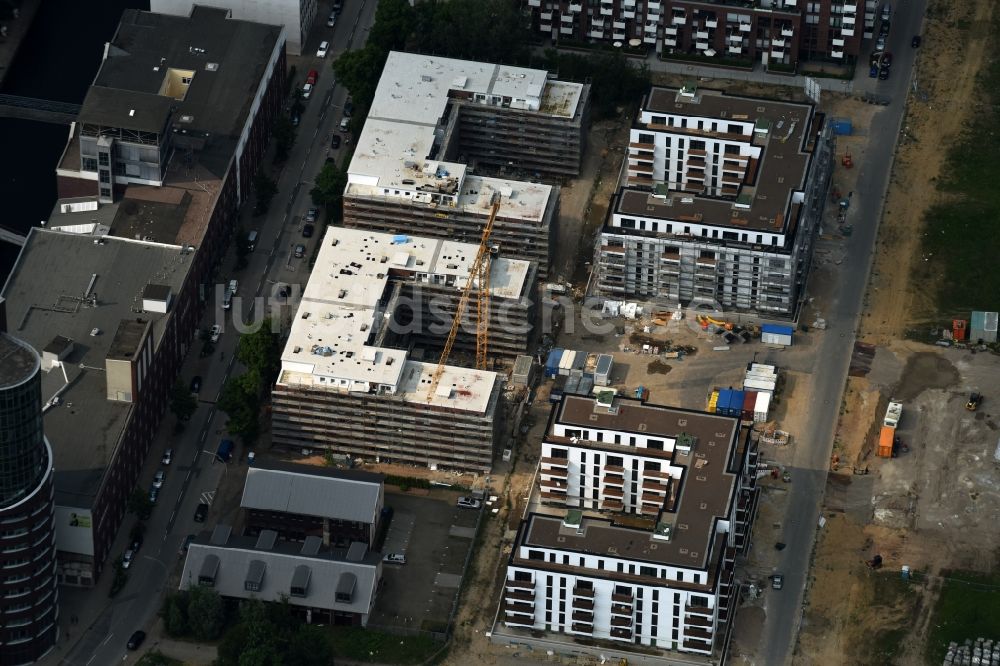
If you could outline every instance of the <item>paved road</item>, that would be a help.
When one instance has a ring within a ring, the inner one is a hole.
[[[779,568],[785,575],[784,591],[768,596],[767,617],[763,633],[763,663],[770,665],[789,663],[801,617],[803,596],[811,552],[815,537],[833,443],[834,432],[873,255],[876,234],[891,171],[915,54],[909,43],[912,36],[919,33],[927,0],[913,0],[905,4],[897,3],[889,45],[895,57],[889,81],[870,80],[861,66],[854,87],[855,92],[867,91],[889,96],[893,103],[873,116],[866,156],[860,168],[848,221],[853,224],[854,233],[847,241],[845,262],[839,274],[839,283],[831,292],[837,295],[823,312],[831,326],[822,335],[814,366],[815,383],[810,410],[814,416],[807,431],[796,438],[804,444],[796,450],[782,540],[789,546],[781,553]]]
[[[222,282],[234,277],[240,281],[239,299],[234,299],[233,310],[227,313],[218,306],[206,312],[201,326],[223,323],[226,329],[211,358],[199,357],[201,342],[195,342],[180,374],[186,383],[196,374],[203,378],[199,407],[182,435],[172,435],[173,416],[167,416],[145,466],[143,487],[150,486],[164,448],[174,448],[175,455],[157,505],[147,524],[145,541],[137,559],[129,570],[129,582],[110,605],[102,593],[94,591],[80,597],[71,613],[80,617],[79,636],[74,626],[69,639],[77,642],[57,663],[78,666],[102,666],[127,662],[136,655],[125,651],[125,643],[133,631],[142,627],[148,632],[156,619],[168,578],[180,561],[179,551],[185,537],[207,526],[193,522],[193,512],[200,501],[211,500],[224,474],[240,474],[243,470],[236,461],[228,466],[215,461],[213,453],[225,429],[226,415],[218,412],[214,404],[227,377],[240,370],[234,354],[239,334],[230,321],[233,316],[249,321],[275,290],[275,281],[307,281],[307,259],[299,261],[290,256],[293,244],[308,242],[301,238],[301,227],[288,223],[300,219],[311,204],[308,194],[314,177],[328,156],[342,152],[329,150],[331,130],[339,123],[347,93],[335,84],[330,64],[336,55],[364,41],[374,17],[375,0],[348,2],[334,29],[324,27],[327,10],[319,11],[319,23],[298,66],[300,79],[310,67],[321,72],[315,93],[303,112],[296,143],[278,180],[278,192],[268,216],[253,218],[247,210],[243,211],[244,227],[259,231],[257,247],[245,269],[235,272],[235,255],[232,251],[223,263]],[[115,558],[125,550],[133,519],[128,518],[116,542]],[[333,51],[324,62],[312,57],[320,40],[331,40]],[[109,568],[104,577],[113,576]]]

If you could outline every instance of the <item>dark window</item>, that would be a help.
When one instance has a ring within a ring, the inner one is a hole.
[[[648,439],[647,442],[647,448],[651,449],[660,450],[664,450],[664,443],[662,440],[654,439]]]
[[[568,449],[554,448],[550,450],[551,457],[555,458],[564,459],[568,458]]]
[[[643,133],[638,134],[638,143],[646,143],[650,144],[655,142],[654,134]]]
[[[644,461],[644,469],[647,471],[661,471],[661,463],[652,461]]]
[[[655,567],[645,566],[640,566],[640,575],[652,577],[657,577],[657,570]]]
[[[109,154],[101,152],[98,156],[100,166],[109,166],[110,162],[109,161]]]
[[[82,169],[86,171],[97,171],[98,166],[96,158],[88,157],[84,157],[82,161]]]
[[[691,605],[696,607],[707,608],[709,604],[708,597],[702,596],[692,595],[690,599]]]
[[[534,550],[529,550],[528,558],[532,560],[544,560],[544,554],[542,551]]]

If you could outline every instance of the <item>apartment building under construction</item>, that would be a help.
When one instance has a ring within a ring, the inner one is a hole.
[[[544,177],[560,178],[579,174],[589,113],[589,85],[550,80],[546,71],[396,52],[389,55],[348,172],[348,183],[344,195],[344,226],[396,233],[419,233],[425,236],[477,243],[495,193],[504,198],[491,239],[507,254],[536,262],[540,276],[546,278],[558,209],[559,186],[538,182]]]
[[[501,377],[496,372],[446,365],[436,390],[433,382],[442,343],[450,327],[462,287],[466,284],[478,246],[449,241],[331,227],[322,241],[316,264],[306,287],[282,355],[282,369],[273,391],[273,440],[277,445],[295,449],[320,450],[359,459],[486,472],[491,467],[495,441],[503,420]],[[499,256],[490,260],[490,356],[523,354],[531,322],[535,267],[531,262]],[[462,345],[475,346],[475,328],[471,326],[459,336],[450,362],[459,362]]]
[[[635,298],[671,307],[704,305],[711,308],[786,317],[794,315],[807,274],[811,249],[827,192],[832,145],[829,131],[811,105],[728,95],[719,91],[697,89],[693,85],[680,89],[653,88],[644,100],[630,133],[627,159],[597,247],[592,292],[604,297]]]

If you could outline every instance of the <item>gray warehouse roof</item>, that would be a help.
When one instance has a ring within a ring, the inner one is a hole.
[[[380,508],[382,493],[382,475],[347,472],[343,473],[305,465],[279,465],[269,467],[254,467],[249,469],[241,502],[242,508],[281,512],[365,523],[375,523]]]
[[[300,543],[281,542],[267,550],[255,548],[255,539],[243,537],[232,538],[224,545],[213,545],[208,532],[204,532],[189,546],[179,587],[183,589],[199,584],[199,578],[212,581],[212,587],[223,596],[239,598],[255,597],[264,601],[276,601],[286,598],[291,605],[367,614],[372,607],[376,586],[381,574],[381,562],[377,553],[370,553],[362,562],[351,562],[330,551],[311,556],[300,553]],[[292,596],[292,587],[305,588],[305,596]],[[248,590],[247,582],[256,590]],[[353,576],[354,585],[348,584]]]
[[[160,345],[168,315],[141,312],[141,292],[147,283],[168,284],[179,292],[194,256],[176,247],[150,244],[109,237],[96,244],[94,237],[32,228],[3,290],[10,333],[39,349],[46,349],[58,336],[75,341],[61,368],[42,368],[42,398],[47,404],[57,395],[61,403],[44,410],[44,428],[54,453],[56,503],[60,505],[89,508],[112,458],[132,407],[130,403],[109,401],[106,396],[105,360],[111,351],[117,330],[124,319],[134,323],[139,319],[151,323],[154,348]]]

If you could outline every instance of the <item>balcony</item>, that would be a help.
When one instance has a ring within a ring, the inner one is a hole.
[[[613,28],[619,30],[623,30],[626,28],[626,24],[624,20],[617,20],[613,21]]]
[[[583,7],[582,3],[570,3],[569,7],[569,11],[573,13],[578,13],[582,11]]]
[[[842,19],[842,23],[845,25],[854,26],[856,23],[856,17],[848,15],[845,15]]]
[[[505,596],[509,604],[510,603],[529,603],[533,608],[535,601],[534,596],[532,593],[525,591],[508,591]]]
[[[633,632],[629,629],[617,627],[613,627],[611,630],[611,638],[619,640],[631,641],[633,636]]]
[[[588,611],[577,610],[572,613],[572,619],[574,623],[578,622],[586,624],[593,625],[593,621],[594,615],[592,611]]]
[[[784,48],[786,44],[784,39],[776,38],[771,40],[771,48]]]
[[[534,608],[532,604],[517,602],[507,602],[505,610],[507,615],[525,615],[534,616]]]
[[[661,261],[668,262],[679,263],[680,257],[679,250],[674,249],[664,251],[661,255]],[[645,473],[648,475],[648,472]]]
[[[632,617],[623,617],[619,616],[617,617],[611,617],[610,623],[612,627],[624,627],[631,628],[634,623]]]
[[[718,24],[718,20],[713,18],[714,19],[707,19],[705,23],[706,27],[709,28],[713,28],[711,29],[717,28]]]
[[[622,11],[622,17],[626,19],[635,19],[636,11],[633,9],[624,8]]]
[[[568,459],[564,458],[546,457],[542,457],[539,461],[543,464],[551,465],[557,467],[568,468]]]
[[[539,484],[541,490],[546,491],[557,491],[565,494],[567,490],[567,484],[563,481],[555,479],[546,480],[542,479]]]
[[[563,13],[565,14],[561,14],[560,19],[562,23],[572,24],[574,20],[574,15]]]
[[[659,507],[663,504],[665,498],[664,495],[658,494],[654,492],[644,491],[641,495],[641,502],[653,504]]]
[[[685,626],[708,627],[712,627],[713,625],[710,619],[705,618],[700,616],[685,616],[684,621]]]
[[[750,32],[752,25],[750,21],[743,22],[741,21],[739,25],[739,30],[743,32]]]
[[[605,497],[620,500],[622,500],[624,496],[623,490],[619,488],[607,487],[602,488],[602,493]]]
[[[657,32],[657,23],[651,23],[644,26],[644,32],[648,35],[650,34],[655,35]]]
[[[709,46],[708,42],[707,42],[700,41],[696,42],[696,49],[702,51],[706,50],[710,47]]]
[[[528,0],[528,6],[533,7],[540,7],[541,5],[541,0]]]
[[[834,47],[843,47],[845,44],[845,40],[841,38],[832,38],[832,43]]]
[[[671,26],[665,26],[664,31],[665,35],[674,36],[678,35],[678,28]]]
[[[540,31],[544,33],[550,33],[552,29],[552,27],[551,23],[540,23],[539,28]]]
[[[613,593],[611,597],[613,603],[626,604],[630,605],[633,603],[634,597],[633,593],[629,591],[630,592]]]
[[[646,34],[643,38],[643,44],[656,44],[657,38],[655,34],[653,35]]]
[[[572,604],[574,609],[593,612],[595,605],[592,598],[584,598],[583,597],[574,599]],[[590,590],[592,595],[593,590]]]
[[[781,27],[781,35],[785,37],[790,37],[794,36],[794,28],[790,27]]]
[[[571,26],[566,26],[564,25],[560,27],[560,34],[571,35],[574,33],[574,28]]]
[[[847,28],[845,27],[840,30],[843,37],[852,37],[856,34],[853,28]]]
[[[551,22],[553,15],[553,10],[545,10],[547,11],[540,12],[539,16],[541,21],[546,22]]]
[[[709,37],[709,32],[706,30],[698,30],[696,33],[696,38],[700,40],[707,40]]]
[[[613,13],[613,7],[607,6],[603,6],[602,4],[600,11],[601,15],[606,16],[611,16]]]
[[[711,643],[706,643],[702,641],[691,639],[685,639],[682,644],[685,649],[693,651],[702,651],[706,653],[711,653]]]
[[[833,58],[843,58],[845,53],[841,50],[831,50],[830,55]]]
[[[533,581],[505,580],[505,589],[508,591],[522,591],[520,590],[533,591],[535,588],[535,582]]]
[[[579,597],[587,599],[593,599],[595,593],[593,588],[580,587],[582,586],[578,585],[573,587],[572,593],[574,597]]]
[[[621,500],[609,498],[606,498],[601,501],[600,509],[607,511],[615,511],[617,512],[624,511],[624,505]]]
[[[648,9],[658,11],[662,9],[662,3],[658,0],[650,0],[647,4]]]
[[[687,21],[686,16],[681,15],[679,16],[673,16],[670,23],[673,25],[686,25]]]
[[[592,624],[578,623],[572,623],[572,632],[576,633],[580,633],[588,635],[592,635],[593,631],[593,628]]]

